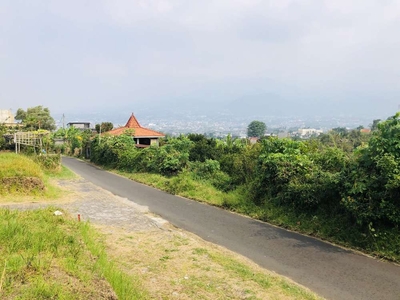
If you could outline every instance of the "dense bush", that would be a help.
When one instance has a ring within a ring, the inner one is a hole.
[[[106,135],[101,138],[97,137],[92,141],[91,154],[91,161],[103,165],[127,171],[136,171],[157,173],[165,175],[173,175],[184,169],[187,165],[189,161],[189,152],[192,142],[184,136],[178,138],[172,139],[167,143],[160,147],[150,147],[143,149],[137,149],[130,133],[118,136],[112,136]]]
[[[251,185],[251,189],[254,200],[258,205],[266,201],[273,201],[279,205],[285,205],[298,210],[307,211],[314,209],[325,202],[334,201],[331,197],[337,194],[335,188],[339,178],[337,174],[324,171],[318,163],[312,159],[313,156],[308,153],[308,149],[303,142],[293,141],[287,139],[281,140],[274,138],[263,141],[261,155],[259,156],[254,179]]]
[[[384,122],[377,124],[378,129],[374,132],[368,146],[361,147],[355,152],[355,156],[349,168],[345,170],[346,176],[344,183],[345,189],[342,194],[342,202],[349,212],[353,214],[359,224],[368,224],[371,222],[376,222],[384,224],[400,225],[400,117],[399,113]]]
[[[188,134],[188,139],[193,142],[189,152],[190,161],[198,161],[203,162],[208,159],[213,159],[213,160],[217,159],[219,155],[217,147],[217,141],[212,138],[210,139],[201,134]]]
[[[54,171],[58,171],[61,167],[61,156],[58,154],[54,154],[50,155],[46,154],[44,155],[38,155],[34,156],[34,161],[40,165],[44,170]]]
[[[103,165],[110,167],[126,169],[129,168],[134,168],[134,159],[135,144],[132,138],[129,134],[122,134],[124,135],[116,136],[105,135],[103,136],[96,136],[91,143],[91,161]]]
[[[232,190],[233,186],[231,178],[228,174],[220,170],[220,163],[215,160],[208,159],[204,162],[191,162],[188,169],[191,173],[193,178],[197,180],[203,180],[208,182],[212,185],[218,189],[223,191],[227,191]]]

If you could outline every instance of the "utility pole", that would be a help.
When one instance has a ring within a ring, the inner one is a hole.
[[[65,129],[65,117],[64,112],[62,118],[63,129]]]

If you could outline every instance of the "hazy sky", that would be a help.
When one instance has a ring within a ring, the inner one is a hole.
[[[365,106],[372,112],[395,112],[400,104],[400,0],[221,0],[216,1],[146,0],[83,0],[53,1],[0,0],[0,109],[27,107],[41,105],[49,107],[51,111],[59,112],[77,109],[101,109],[127,107],[133,111],[139,106],[172,103],[211,103],[238,101],[246,102],[248,97],[267,102],[280,99],[306,107],[322,109],[334,106],[347,107],[352,110]]]

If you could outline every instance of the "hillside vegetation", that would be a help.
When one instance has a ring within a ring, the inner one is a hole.
[[[212,203],[253,217],[371,253],[392,260],[400,261],[400,197],[400,115],[397,114],[378,124],[372,134],[365,134],[357,130],[336,129],[319,137],[304,141],[272,138],[263,139],[252,146],[246,140],[227,138],[223,140],[211,139],[198,134],[165,139],[160,146],[137,150],[130,135],[114,136],[102,136],[100,142],[97,137],[92,142],[92,162],[109,168],[116,169],[134,179],[145,182],[174,194]]]

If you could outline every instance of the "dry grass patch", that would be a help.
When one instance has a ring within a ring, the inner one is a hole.
[[[45,190],[45,186],[43,181],[39,178],[35,177],[6,177],[0,179],[0,183],[2,192],[15,193],[31,193],[36,191],[38,192],[43,191]]]
[[[144,287],[154,299],[168,299],[172,298],[181,299],[320,299],[311,292],[287,279],[267,271],[245,258],[221,247],[205,241],[190,233],[171,227],[167,230],[155,230],[143,232],[126,232],[120,228],[102,228],[103,232],[109,232],[106,236],[107,251],[125,272],[140,275]]]

